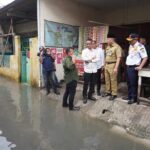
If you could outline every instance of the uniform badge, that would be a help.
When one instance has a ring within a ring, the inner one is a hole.
[[[138,49],[138,47],[134,47],[134,51],[137,51]]]
[[[110,50],[108,50],[107,55],[110,56],[112,55],[112,51]]]
[[[143,48],[140,49],[141,52],[145,52],[145,49]]]

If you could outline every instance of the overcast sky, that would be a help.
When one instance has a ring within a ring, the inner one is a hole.
[[[0,0],[0,7],[3,6],[4,6],[12,2],[13,1],[15,0]]]

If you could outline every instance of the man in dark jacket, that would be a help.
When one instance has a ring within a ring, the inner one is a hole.
[[[66,88],[63,98],[63,107],[69,107],[69,110],[74,111],[81,109],[79,107],[75,107],[74,104],[74,99],[76,92],[77,83],[78,79],[78,73],[77,69],[75,65],[75,59],[73,57],[73,50],[72,48],[68,48],[67,50],[66,48],[66,53],[67,55],[65,59],[64,60],[63,64],[64,72],[65,76]],[[69,97],[69,105],[67,101],[68,100]]]
[[[60,94],[57,89],[57,86],[54,80],[53,79],[54,64],[54,60],[52,56],[51,57],[51,53],[50,49],[46,49],[46,50],[45,54],[44,51],[40,53],[40,61],[42,65],[43,69],[45,72],[45,84],[47,92],[46,94],[47,96],[50,92],[50,82],[51,84],[55,94],[59,95]]]

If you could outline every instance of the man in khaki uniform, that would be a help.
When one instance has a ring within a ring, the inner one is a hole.
[[[108,46],[106,47],[105,56],[106,57],[105,60],[105,78],[106,88],[105,92],[103,96],[105,97],[110,96],[109,100],[115,100],[113,99],[117,98],[117,78],[118,70],[121,58],[122,50],[120,46],[115,42],[115,36],[111,34],[108,34],[107,41]]]

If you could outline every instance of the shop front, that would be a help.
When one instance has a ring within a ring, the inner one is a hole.
[[[37,25],[37,4],[35,0],[27,1],[22,0],[18,0],[13,2],[1,9],[0,10],[0,75],[2,75],[16,81],[38,87],[40,79],[39,62],[37,55],[38,49]]]
[[[81,53],[85,45],[86,38],[90,38],[97,41],[101,47],[100,43],[106,42],[107,34],[108,32],[112,32],[117,36],[116,40],[121,46],[123,50],[124,58],[122,62],[122,67],[121,72],[119,75],[120,81],[126,81],[126,72],[125,61],[128,50],[129,45],[126,41],[126,37],[131,33],[137,33],[143,36],[147,39],[147,43],[149,43],[150,36],[149,31],[149,26],[150,18],[149,14],[150,4],[147,0],[141,1],[136,0],[131,2],[128,0],[122,0],[124,1],[116,0],[112,2],[104,0],[99,1],[99,0],[92,1],[92,0],[85,1],[83,0],[61,0],[63,1],[55,0],[38,0],[38,34],[39,46],[44,46],[52,50],[56,57],[56,61],[57,75],[59,80],[63,79],[63,71],[62,62],[65,55],[64,50],[69,47],[75,47],[76,64],[79,71],[79,75],[83,76],[83,63],[81,57]]]

